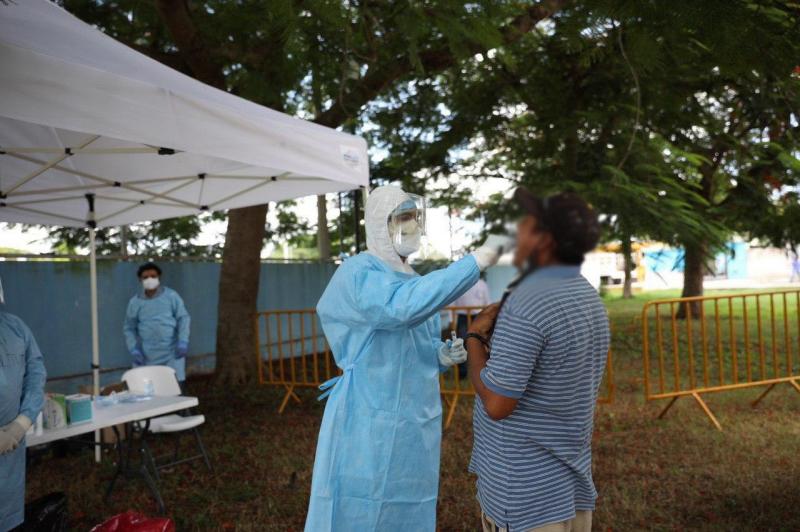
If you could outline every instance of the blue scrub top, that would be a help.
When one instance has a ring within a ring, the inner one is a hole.
[[[0,427],[7,425],[20,415],[25,415],[33,422],[43,407],[46,374],[43,357],[29,328],[16,316],[0,311]],[[24,441],[17,449],[0,457],[0,531],[5,531],[20,525],[24,518],[25,478],[25,446]]]
[[[160,287],[153,297],[146,297],[143,290],[129,300],[123,329],[127,347],[130,353],[137,348],[144,354],[146,365],[166,365],[174,368],[179,381],[185,380],[185,359],[176,358],[178,344],[188,345],[190,333],[190,317],[180,296],[173,290],[167,287]]]
[[[441,430],[438,349],[441,345],[439,310],[459,297],[478,281],[479,270],[474,258],[469,256],[441,270],[422,276],[394,271],[383,261],[367,252],[344,262],[332,278],[316,308],[336,362],[343,374],[331,388],[320,431],[313,474],[310,504],[305,528],[306,532],[346,531],[350,530],[434,532],[438,491]]]

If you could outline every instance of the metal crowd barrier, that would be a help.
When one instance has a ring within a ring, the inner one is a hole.
[[[779,291],[656,300],[646,303],[642,311],[643,352],[645,395],[648,401],[670,399],[658,417],[662,418],[680,397],[691,396],[720,431],[721,425],[702,398],[703,394],[763,386],[768,387],[753,403],[754,407],[778,384],[787,383],[800,392],[800,289]],[[793,345],[797,347],[798,357],[795,361]],[[678,313],[682,307],[685,314]]]
[[[298,403],[301,401],[295,392],[295,388],[315,388],[332,377],[341,373],[334,360],[329,346],[322,331],[315,309],[269,311],[257,313],[254,322],[257,343],[256,348],[259,380],[261,384],[284,387],[286,391],[278,412],[283,413],[290,399]]]
[[[314,309],[259,312],[255,317],[256,347],[259,380],[261,384],[285,388],[285,394],[278,411],[282,414],[291,399],[299,404],[300,399],[294,390],[302,388],[317,388],[320,384],[341,373],[335,362]],[[474,396],[475,392],[468,379],[459,377],[458,367],[454,367],[440,376],[440,390],[445,408],[445,427],[449,427],[462,396]],[[441,312],[443,329],[454,332],[457,328],[459,312],[466,315],[467,324],[471,324],[472,314],[480,311],[482,307],[448,307]],[[613,402],[614,389],[611,354],[609,350],[603,389],[604,393],[598,400],[599,404]]]

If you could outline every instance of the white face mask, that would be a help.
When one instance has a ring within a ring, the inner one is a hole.
[[[414,219],[403,223],[391,230],[393,243],[395,251],[402,257],[407,257],[419,250],[421,246],[421,229],[419,225]]]
[[[160,283],[159,279],[157,278],[147,278],[141,281],[144,289],[147,290],[154,290],[158,288]]]

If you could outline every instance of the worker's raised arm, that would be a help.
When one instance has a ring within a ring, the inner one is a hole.
[[[432,272],[426,275],[403,279],[380,270],[364,269],[350,273],[348,281],[352,289],[348,291],[349,305],[355,310],[354,319],[371,325],[376,328],[390,329],[404,327],[413,327],[422,323],[463,294],[477,281],[479,274],[478,266],[473,256],[467,256],[443,269]]]

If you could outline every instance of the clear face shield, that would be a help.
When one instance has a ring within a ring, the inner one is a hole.
[[[407,199],[390,214],[388,221],[389,234],[396,252],[402,257],[408,257],[419,250],[422,245],[422,240],[426,232],[426,201],[424,197],[413,194],[407,194]]]

